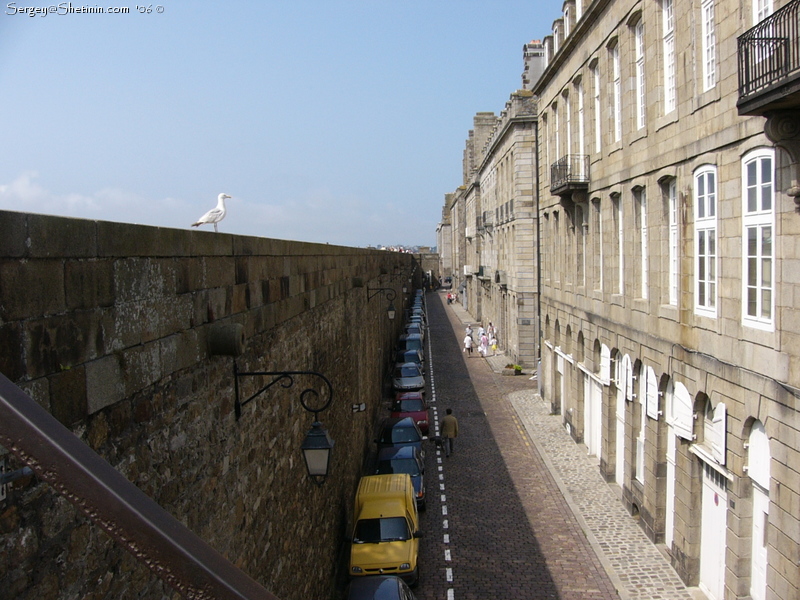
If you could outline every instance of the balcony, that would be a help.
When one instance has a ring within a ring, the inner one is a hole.
[[[585,155],[570,154],[563,157],[551,165],[550,191],[552,195],[569,196],[574,192],[587,192],[589,184],[589,156]]]
[[[736,106],[740,115],[763,116],[768,112],[800,108],[800,37],[798,33],[800,14],[800,0],[795,0],[774,13],[740,36],[737,41],[738,46],[739,99]]]

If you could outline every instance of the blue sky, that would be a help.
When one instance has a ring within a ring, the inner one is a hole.
[[[3,2],[0,17],[0,131],[4,149],[0,169],[0,209],[185,228],[215,205],[218,192],[229,193],[228,214],[218,229],[230,233],[354,246],[385,244],[433,245],[445,195],[461,184],[463,148],[476,111],[501,112],[511,92],[521,87],[522,45],[547,35],[561,10],[562,1],[385,0],[253,2],[166,1],[141,15],[133,2],[73,3],[71,7],[130,7],[131,14],[57,14],[27,16],[22,10],[49,6],[43,3]]]

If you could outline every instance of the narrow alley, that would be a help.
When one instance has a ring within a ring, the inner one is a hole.
[[[429,325],[428,370],[429,397],[432,402],[432,421],[440,422],[449,407],[459,420],[460,430],[451,458],[431,448],[426,457],[428,508],[422,515],[424,536],[420,555],[421,577],[416,593],[418,600],[462,600],[482,598],[587,600],[622,598],[631,599],[674,600],[704,597],[696,590],[687,590],[660,551],[652,545],[619,502],[611,486],[601,478],[595,459],[586,455],[586,447],[574,443],[537,394],[537,383],[527,371],[521,376],[503,376],[501,372],[507,361],[501,355],[484,359],[475,351],[471,356],[462,352],[461,341],[469,316],[458,304],[447,305],[443,293],[429,293],[426,299]]]

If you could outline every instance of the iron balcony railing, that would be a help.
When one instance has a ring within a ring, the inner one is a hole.
[[[740,103],[748,97],[782,82],[789,77],[800,74],[800,38],[797,33],[800,22],[800,0],[794,0],[757,24],[738,38],[738,53],[739,89]]]
[[[570,191],[578,189],[587,189],[589,181],[589,155],[568,154],[564,156],[551,165],[551,173],[550,182],[551,193],[557,194],[562,191]]]

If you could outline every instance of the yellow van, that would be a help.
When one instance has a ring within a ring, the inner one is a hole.
[[[355,501],[353,534],[351,540],[350,575],[354,577],[385,574],[399,576],[412,586],[418,582],[418,554],[421,531],[412,481],[408,474],[387,474],[361,477]]]

